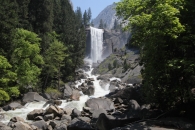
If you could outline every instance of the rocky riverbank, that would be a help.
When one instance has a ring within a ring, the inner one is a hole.
[[[111,78],[113,75],[112,70],[124,68],[120,66],[104,72],[99,76],[92,77],[89,73],[85,73],[85,71],[90,72],[90,67],[86,65],[83,68],[76,71],[76,79],[78,80],[73,83],[68,83],[61,87],[62,95],[57,95],[54,93],[49,93],[39,94],[35,92],[30,92],[25,94],[20,102],[13,102],[3,107],[2,108],[0,114],[0,130],[71,130],[126,130],[128,129],[133,130],[137,129],[138,130],[176,130],[180,129],[185,130],[195,130],[195,125],[194,119],[195,115],[194,112],[195,106],[186,104],[167,112],[156,107],[155,104],[145,102],[144,97],[141,91],[141,84],[137,81],[130,85],[128,81],[121,80],[118,78]],[[7,122],[3,123],[6,113],[10,111],[17,113],[17,110],[24,111],[26,107],[31,108],[25,116],[23,111],[16,116],[11,116]],[[96,98],[93,95],[97,95],[96,86],[98,82],[101,91],[97,94],[105,92],[104,96]],[[136,68],[136,64],[131,70],[121,71],[124,73],[118,73],[115,75],[129,74],[128,71],[132,72]],[[121,57],[118,61],[122,61],[127,54],[121,56],[116,53],[115,58]],[[39,103],[38,107],[31,105],[32,102]],[[132,64],[137,62],[137,58],[134,58]],[[97,68],[93,72],[97,72],[98,68]],[[103,65],[107,65],[103,61]],[[98,67],[100,68],[102,64]],[[76,104],[82,102],[81,104]],[[75,105],[79,105],[79,107]]]

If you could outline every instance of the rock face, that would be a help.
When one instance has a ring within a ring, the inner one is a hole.
[[[114,104],[111,100],[107,99],[102,99],[98,98],[96,99],[90,99],[85,103],[87,107],[88,107],[94,110],[102,109],[107,110],[114,110],[115,108],[114,109]]]
[[[103,37],[104,35],[103,40],[104,38],[103,45],[103,51],[102,53],[103,59],[107,57],[115,51],[113,50],[119,49],[123,47],[124,47],[128,40],[130,36],[130,33],[128,32],[123,32],[119,30],[104,30],[104,34]]]
[[[10,104],[3,107],[3,110],[6,111],[12,110],[19,109],[23,107],[20,103],[14,102],[10,103]]]
[[[46,101],[46,99],[41,96],[36,92],[29,92],[25,94],[22,100],[23,100],[24,103],[36,101]]]
[[[105,80],[104,76],[105,77],[109,77],[111,74],[111,77],[115,77],[120,78],[123,83],[132,84],[137,83],[135,84],[140,83],[142,82],[142,78],[141,73],[142,66],[139,65],[139,59],[140,61],[139,54],[139,50],[135,49],[131,49],[123,48],[122,49],[116,50],[109,56],[100,63],[98,67],[94,68],[92,72],[94,74],[100,74],[99,79],[101,79]]]
[[[95,27],[99,28],[98,27],[100,23],[101,18],[106,25],[107,25],[107,29],[111,29],[113,28],[115,19],[117,19],[116,15],[115,17],[116,11],[114,9],[116,6],[117,5],[113,3],[113,4],[108,6],[103,10],[102,10],[98,16],[93,20],[94,26]]]

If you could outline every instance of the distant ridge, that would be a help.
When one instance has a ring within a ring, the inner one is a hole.
[[[95,27],[99,28],[98,27],[100,23],[101,18],[105,24],[106,22],[107,28],[105,29],[109,29],[109,30],[113,28],[115,19],[117,19],[116,15],[115,17],[116,12],[114,8],[116,7],[116,5],[114,2],[113,4],[108,6],[103,10],[101,11],[97,17],[93,20],[94,26]]]

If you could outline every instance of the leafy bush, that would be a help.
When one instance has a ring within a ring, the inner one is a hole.
[[[10,100],[10,95],[9,97],[8,93],[1,89],[0,90],[0,104],[2,100],[3,101],[7,101]]]
[[[54,94],[61,95],[61,91],[60,93],[58,90],[51,87],[49,87],[44,91],[49,94]]]
[[[20,93],[20,92],[18,87],[9,87],[7,91],[10,96],[14,96],[18,97]]]

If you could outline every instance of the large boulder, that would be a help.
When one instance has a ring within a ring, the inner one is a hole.
[[[50,114],[54,114],[54,117],[59,116],[57,117],[62,117],[62,116],[64,113],[64,111],[58,107],[56,106],[51,105],[51,106],[48,107],[45,111],[44,115]]]
[[[1,122],[0,123],[0,130],[12,130],[12,128]]]
[[[79,117],[81,115],[81,111],[80,111],[76,108],[75,107],[72,111],[72,114],[71,114],[73,118],[75,117]]]
[[[36,121],[31,124],[37,127],[42,130],[47,130],[48,129],[48,125],[45,121],[41,120],[40,121]]]
[[[95,91],[95,87],[90,85],[89,87],[84,90],[83,89],[83,94],[88,95],[89,96],[94,95]]]
[[[72,100],[74,100],[78,101],[81,95],[79,91],[77,90],[73,90],[71,97]]]
[[[65,84],[64,91],[64,97],[68,97],[68,98],[72,95],[73,91],[69,84]]]
[[[86,100],[88,101],[85,103],[87,107],[91,108],[93,110],[102,109],[107,110],[111,111],[109,110],[114,110],[115,109],[114,104],[110,99],[105,99],[95,98],[97,99],[93,98],[93,99]]]
[[[12,110],[19,109],[23,107],[20,103],[16,102],[13,102],[3,107],[3,110],[6,111]]]
[[[19,122],[14,123],[13,128],[12,126],[13,130],[33,130],[33,128],[28,124],[21,121],[17,121]],[[6,128],[5,130],[7,130]]]
[[[44,110],[40,109],[34,109],[34,110],[27,114],[27,119],[29,120],[33,120],[38,116],[43,116],[44,112]]]
[[[77,118],[74,118],[68,126],[68,130],[94,130],[89,123],[86,122],[81,119]]]
[[[25,94],[22,100],[24,103],[36,101],[40,102],[38,101],[48,101],[46,99],[41,96],[36,92],[29,92]]]

